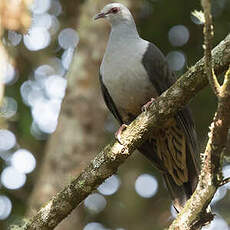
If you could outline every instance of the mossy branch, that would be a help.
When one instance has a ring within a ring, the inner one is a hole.
[[[75,179],[60,192],[53,197],[45,206],[41,208],[35,216],[23,227],[20,227],[16,229],[37,230],[47,230],[52,229],[56,226],[66,217],[91,193],[107,178],[116,172],[118,168],[144,140],[149,132],[156,127],[160,127],[179,110],[188,103],[190,99],[209,83],[204,72],[204,59],[201,59],[192,67],[171,87],[158,98],[154,102],[147,112],[144,112],[133,121],[121,135],[122,144],[113,141],[110,145],[106,146]],[[213,57],[213,65],[216,73],[219,74],[227,70],[230,63],[230,34],[212,51]]]

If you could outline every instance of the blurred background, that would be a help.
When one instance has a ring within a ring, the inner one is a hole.
[[[101,94],[98,79],[99,68],[109,34],[109,26],[103,21],[93,22],[92,17],[111,1],[103,0],[33,0],[9,1],[1,0],[0,7],[0,33],[1,37],[0,52],[1,73],[5,74],[0,88],[5,90],[0,112],[0,230],[6,230],[10,224],[19,224],[24,216],[31,216],[58,191],[71,181],[103,147],[113,138],[118,125],[105,106]],[[83,229],[88,230],[145,230],[166,228],[176,215],[160,175],[144,157],[138,153],[134,153],[120,168],[117,174],[108,179],[59,225],[56,229],[61,230]],[[129,7],[133,14],[142,38],[154,42],[166,55],[170,66],[179,76],[203,56],[203,45],[202,26],[197,18],[190,15],[192,11],[201,9],[199,0],[192,1],[180,0],[125,0],[119,1]],[[193,99],[191,103],[202,153],[206,143],[208,129],[216,108],[217,102],[210,89],[206,88]],[[211,205],[217,215],[211,225],[204,229],[230,230],[230,184],[218,189]],[[213,0],[213,11],[215,36],[214,45],[218,44],[230,32],[230,0]],[[226,158],[223,171],[225,177],[230,176],[230,162]]]

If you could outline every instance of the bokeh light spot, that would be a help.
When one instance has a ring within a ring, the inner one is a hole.
[[[46,13],[42,14],[36,15],[33,16],[33,21],[32,26],[35,27],[42,27],[46,29],[50,29],[52,25],[52,16],[50,14]]]
[[[55,75],[64,76],[66,72],[62,64],[62,63],[61,59],[60,59],[56,57],[49,59],[48,63],[55,71]]]
[[[58,40],[59,44],[63,49],[74,48],[76,47],[79,41],[79,37],[77,33],[74,29],[68,28],[64,29],[60,32],[60,33],[58,37]]]
[[[17,46],[21,41],[22,39],[22,35],[14,31],[9,30],[8,33],[8,39],[11,43],[13,46]]]
[[[23,99],[23,102],[27,105],[29,105],[28,100],[28,96],[30,92],[31,92],[33,87],[32,85],[32,81],[31,80],[27,80],[29,81],[26,81],[21,85],[20,90],[21,95]]]
[[[104,183],[103,183],[98,187],[98,191],[102,194],[105,195],[109,196],[107,195],[112,195],[112,194],[116,193],[119,188],[120,184],[120,180],[117,175],[112,175],[112,176],[105,180]]]
[[[7,151],[14,147],[16,144],[16,138],[15,136],[11,131],[3,129],[0,129],[0,151]]]
[[[106,230],[106,228],[101,224],[96,222],[93,222],[89,223],[85,226],[83,230]]]
[[[20,172],[25,174],[30,173],[35,169],[36,165],[36,161],[32,153],[25,149],[19,149],[12,155],[11,162],[12,166]]]
[[[84,204],[87,209],[91,212],[95,213],[99,213],[104,210],[104,207],[105,209],[107,203],[105,198],[101,195],[97,193],[95,193],[90,195],[84,200]]]
[[[43,27],[33,27],[29,30],[28,34],[24,35],[24,43],[27,48],[32,51],[35,51],[40,50],[45,48],[49,45],[51,38],[49,33],[48,30]]]
[[[224,187],[219,187],[216,192],[211,202],[211,205],[213,205],[220,200],[223,199],[227,192],[227,191],[226,187],[222,186]]]
[[[175,25],[177,26],[173,26],[169,31],[168,36],[170,43],[174,46],[182,46],[186,44],[188,42],[190,34],[189,36],[189,30],[183,25]]]
[[[53,67],[49,65],[42,65],[38,67],[34,72],[35,73],[34,78],[38,81],[46,79],[48,76],[53,75],[54,75],[55,72]]]
[[[8,197],[4,195],[0,195],[0,220],[5,220],[10,214],[12,209],[12,205],[11,201]]]
[[[3,65],[3,80],[2,80],[4,84],[9,84],[14,81],[16,74],[16,72],[14,68],[10,63],[5,63],[7,64]]]
[[[21,188],[25,183],[26,182],[26,178],[25,174],[21,173],[13,167],[12,166],[8,166],[2,171],[1,178],[1,182],[7,189],[11,189],[13,190]]]
[[[225,165],[227,166],[224,166],[222,170],[223,176],[225,178],[229,178],[230,176],[230,165]],[[230,183],[226,183],[228,184],[224,185],[225,188],[230,189]]]
[[[72,48],[68,48],[70,49],[66,49],[62,56],[62,64],[65,69],[68,70],[70,66],[73,56],[74,52],[74,49]]]
[[[50,98],[62,99],[64,97],[67,84],[67,80],[57,75],[53,75],[51,76],[50,76],[46,79],[44,85],[45,83],[45,88],[47,96]]]
[[[49,10],[49,9],[51,5],[51,0],[34,0],[33,2],[32,9],[33,13],[40,14],[44,13]]]
[[[43,82],[35,81],[28,80],[23,83],[20,89],[21,93],[24,103],[30,106],[36,106],[34,105],[42,100],[46,100],[43,98],[45,97],[43,88]]]
[[[46,140],[48,138],[48,134],[45,133],[41,131],[39,127],[36,122],[33,121],[31,127],[31,129],[30,130],[32,135],[38,140]]]
[[[184,67],[186,59],[185,60],[185,55],[181,52],[175,51],[171,51],[173,52],[168,53],[167,58],[166,56],[170,69],[173,71],[178,71],[182,69]]]
[[[57,16],[59,16],[60,15],[62,11],[62,7],[59,1],[55,0],[54,0],[51,2],[51,6],[49,12],[54,15]]]
[[[2,104],[0,108],[0,115],[5,118],[7,118],[7,119],[12,117],[16,114],[17,110],[17,103],[15,99],[10,97],[4,97]]]
[[[55,131],[57,126],[59,111],[60,111],[61,101],[59,100],[43,100],[43,99],[36,102],[32,109],[32,115],[34,119],[35,122],[37,123],[40,130],[46,133],[51,133]]]
[[[142,197],[147,198],[153,197],[156,193],[158,189],[158,183],[154,176],[147,174],[141,174],[137,179],[135,183],[135,189],[138,194]]]

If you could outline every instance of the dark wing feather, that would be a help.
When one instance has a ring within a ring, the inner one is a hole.
[[[119,114],[114,102],[109,93],[103,82],[102,77],[101,73],[100,75],[99,73],[99,79],[100,83],[103,96],[105,102],[107,106],[116,119],[121,123],[119,124],[123,124],[120,114]]]
[[[143,59],[142,63],[146,70],[148,74],[150,80],[156,89],[160,96],[160,94],[161,94],[166,90],[176,81],[176,77],[174,73],[173,72],[169,70],[167,62],[164,56],[160,50],[152,43],[149,43],[149,46],[143,58]],[[191,143],[194,149],[194,152],[198,152],[196,133],[195,134],[194,123],[189,109],[186,105],[186,107],[177,113],[176,119],[177,121],[184,130],[188,139]]]
[[[160,50],[152,43],[149,43],[149,46],[143,58],[142,63],[146,70],[148,74],[150,80],[156,89],[160,96],[160,94],[161,94],[166,90],[176,81],[176,77],[174,73],[173,72],[169,70],[167,62],[164,56]],[[193,152],[197,153],[198,151],[196,132],[195,132],[193,119],[192,119],[190,110],[189,110],[188,106],[185,106],[182,110],[177,113],[176,118],[176,119],[178,123],[184,131],[186,135],[187,139],[190,143],[193,149]]]
[[[186,138],[186,164],[188,175],[188,180],[182,186],[175,182],[175,177],[170,175],[169,173],[164,174],[164,178],[168,188],[174,200],[174,205],[179,211],[181,208],[192,193],[196,187],[198,174],[199,170],[198,165],[198,152],[197,139],[193,121],[188,107],[186,106],[180,111],[175,115],[176,124],[181,130],[184,134]],[[148,49],[143,57],[142,63],[146,70],[148,74],[150,80],[156,89],[159,95],[169,88],[176,80],[176,76],[169,68],[166,60],[164,56],[160,50],[153,44],[149,43]],[[140,148],[140,150],[144,150],[149,144],[145,142],[145,148]],[[150,159],[152,157],[146,156]],[[146,155],[150,153],[144,153]]]
[[[174,74],[169,70],[167,62],[164,56],[160,50],[152,43],[149,43],[149,45],[143,57],[142,62],[143,65],[148,74],[150,80],[156,89],[160,96],[160,94],[161,94],[171,86],[176,80],[176,78]]]

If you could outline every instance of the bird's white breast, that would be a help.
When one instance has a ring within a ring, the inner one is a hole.
[[[141,39],[137,39],[124,42],[113,42],[113,47],[111,44],[106,50],[100,70],[102,77],[103,82],[106,87],[116,106],[122,118],[125,122],[129,122],[129,115],[138,115],[141,111],[141,107],[148,101],[153,97],[157,97],[157,92],[152,84],[142,63],[142,59],[145,51],[146,51],[149,43]]]

